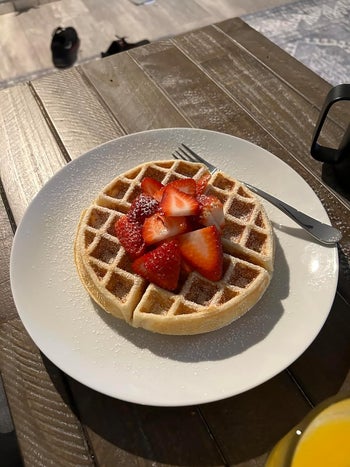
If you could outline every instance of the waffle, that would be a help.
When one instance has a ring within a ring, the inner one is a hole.
[[[82,282],[91,296],[103,309],[133,326],[164,334],[185,335],[204,333],[223,327],[247,312],[262,296],[269,284],[273,272],[274,242],[271,224],[259,199],[241,183],[221,172],[216,172],[210,179],[205,193],[217,196],[224,205],[225,225],[222,234],[222,240],[224,255],[222,280],[213,283],[196,272],[191,272],[184,276],[175,292],[169,292],[147,281],[133,272],[130,258],[115,235],[114,226],[117,219],[129,211],[132,201],[141,193],[140,182],[145,177],[151,177],[165,184],[178,178],[191,177],[197,180],[208,172],[204,165],[177,160],[168,160],[142,164],[117,177],[104,188],[90,207],[82,213],[76,235],[74,248],[76,265]]]

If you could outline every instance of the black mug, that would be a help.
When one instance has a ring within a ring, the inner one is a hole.
[[[350,100],[350,84],[340,84],[331,89],[326,98],[318,119],[314,132],[311,147],[311,155],[317,160],[331,165],[334,171],[334,174],[338,182],[341,184],[342,188],[348,192],[350,191],[350,123],[345,132],[338,149],[324,147],[317,143],[321,130],[327,116],[328,112],[334,103],[343,100]]]

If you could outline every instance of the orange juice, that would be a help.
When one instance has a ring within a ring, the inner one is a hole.
[[[317,407],[294,429],[289,432],[275,447],[271,453],[265,467],[350,467],[350,398],[345,399],[326,402]]]
[[[292,462],[292,467],[306,467],[310,466],[327,467],[350,467],[350,399],[335,403],[323,411],[311,422],[302,435],[294,454]]]

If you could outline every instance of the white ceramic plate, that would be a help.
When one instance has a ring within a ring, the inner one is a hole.
[[[104,312],[90,300],[78,277],[73,258],[73,242],[80,213],[112,178],[143,161],[167,159],[182,141],[232,176],[256,185],[324,222],[329,221],[322,204],[305,181],[288,166],[270,153],[246,141],[224,134],[198,129],[163,129],[129,135],[100,146],[68,164],[48,182],[31,203],[15,235],[11,259],[11,284],[16,305],[24,325],[34,341],[48,358],[71,377],[100,392],[127,401],[158,406],[178,406],[209,402],[235,395],[259,385],[284,369],[303,353],[319,332],[330,310],[336,289],[338,270],[337,248],[319,245],[280,211],[265,202],[266,209],[273,223],[277,241],[275,272],[271,285],[259,303],[243,317],[221,330],[198,336],[164,336],[133,328]]]

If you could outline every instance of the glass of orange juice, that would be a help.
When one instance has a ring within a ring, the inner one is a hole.
[[[276,445],[271,452],[266,463],[266,467],[350,467],[350,394],[346,395],[336,396],[328,399],[317,406],[295,427],[282,438]]]

